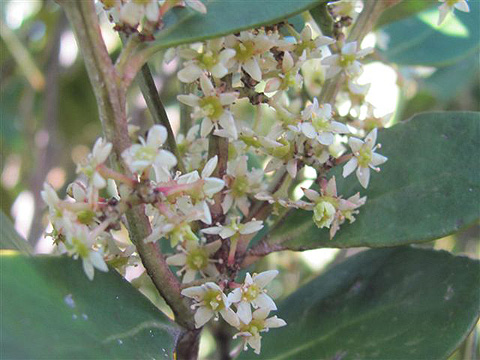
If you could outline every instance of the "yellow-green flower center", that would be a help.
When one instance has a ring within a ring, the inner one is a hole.
[[[340,58],[339,63],[341,67],[347,67],[351,65],[355,60],[355,54],[344,54],[340,56]]]
[[[133,3],[140,5],[144,5],[145,6],[149,4],[151,4],[149,3],[153,0],[133,0]]]
[[[89,254],[89,249],[80,239],[76,237],[72,237],[72,244],[74,248],[81,258],[87,258]]]
[[[191,250],[187,255],[186,263],[189,268],[195,270],[201,270],[205,268],[208,264],[208,256],[205,250],[201,248]]]
[[[198,241],[198,237],[194,234],[189,224],[187,223],[182,223],[176,227],[170,234],[170,242],[172,247],[176,245],[184,240],[191,241]]]
[[[317,132],[321,132],[326,131],[329,129],[329,122],[327,118],[321,117],[314,113],[312,113],[312,124]]]
[[[157,153],[156,149],[146,146],[142,146],[136,151],[134,156],[136,160],[139,160],[152,161],[155,157]]]
[[[260,331],[262,331],[265,327],[265,321],[260,319],[253,319],[250,323],[243,327],[241,329],[242,332],[248,332],[254,336],[255,336],[259,335]]]
[[[224,111],[223,107],[220,102],[219,98],[214,96],[210,96],[205,98],[204,98],[199,101],[199,104],[202,109],[203,113],[208,117],[215,120],[219,118],[223,113]]]
[[[232,192],[235,197],[240,197],[244,195],[248,189],[249,184],[248,180],[246,176],[238,176],[240,177],[236,177],[233,183],[232,188]]]
[[[251,58],[254,54],[254,50],[255,46],[253,42],[252,41],[249,41],[245,42],[239,42],[234,48],[236,52],[235,59],[239,61],[240,62],[245,62]]]
[[[247,289],[243,291],[242,298],[242,300],[249,302],[253,301],[260,295],[262,291],[258,285],[254,283],[250,285],[249,285]]]
[[[367,145],[365,146],[361,146],[363,147],[359,150],[359,154],[357,155],[357,159],[359,166],[364,167],[368,167],[372,159],[372,155],[373,153],[371,148]]]
[[[205,53],[200,55],[199,60],[205,69],[210,70],[213,66],[217,64],[219,60],[218,61],[218,56],[217,54],[213,54],[212,51],[208,51]]]
[[[77,213],[77,218],[79,222],[86,225],[90,224],[94,217],[95,217],[95,213],[93,211],[89,210],[82,210]]]
[[[326,200],[322,200],[314,206],[314,214],[313,219],[317,227],[321,228],[325,227],[329,227],[333,221],[336,210],[330,201]]]
[[[205,295],[203,300],[205,304],[206,307],[214,311],[219,311],[223,309],[224,309],[225,305],[222,298],[221,291],[213,290],[209,290]]]

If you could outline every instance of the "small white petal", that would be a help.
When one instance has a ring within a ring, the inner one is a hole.
[[[222,227],[216,226],[212,227],[211,227],[203,229],[200,231],[203,233],[211,235],[217,235],[222,231]]]
[[[213,311],[203,306],[197,309],[194,316],[196,328],[199,328],[206,324],[214,315]]]
[[[108,267],[104,260],[102,255],[99,253],[95,251],[91,251],[89,255],[90,262],[91,262],[93,266],[99,270],[104,272],[108,272]]]
[[[276,328],[285,326],[288,324],[282,319],[276,317],[278,316],[275,316],[265,320],[265,327],[268,328]]]
[[[153,125],[148,132],[147,138],[146,142],[147,146],[151,147],[158,148],[166,141],[167,137],[167,131],[165,127],[161,125]]]
[[[103,189],[107,184],[106,180],[97,172],[94,172],[92,182],[94,187],[98,189]]]
[[[256,59],[257,58],[250,58],[250,59],[246,61],[243,65],[243,69],[255,80],[259,82],[262,80],[262,73],[259,65]]]
[[[245,234],[251,234],[257,232],[261,229],[263,228],[263,221],[251,221],[244,224],[244,225],[239,232],[244,235]]]
[[[317,140],[323,145],[329,146],[329,145],[333,144],[334,140],[334,135],[330,132],[322,132],[317,136]]]
[[[376,142],[377,136],[377,129],[375,128],[367,135],[365,139],[365,143],[369,145],[372,149],[373,148]]]
[[[192,269],[188,269],[187,267],[187,270],[186,270],[182,280],[182,284],[183,282],[184,284],[192,282],[195,278],[197,271]]]
[[[382,155],[375,153],[373,153],[372,156],[371,164],[375,166],[381,165],[381,164],[385,163],[388,159],[388,158]]]
[[[246,324],[249,324],[252,319],[252,313],[250,303],[243,301],[237,305],[237,314],[241,321]]]
[[[315,202],[320,196],[320,194],[314,190],[310,189],[304,189],[303,191],[306,197],[310,200]]]
[[[212,96],[215,92],[213,85],[209,79],[205,74],[202,74],[200,78],[200,82],[201,88],[203,92],[206,96]]]
[[[224,239],[228,238],[232,236],[236,233],[236,231],[228,227],[223,227],[219,235],[222,239]]]
[[[206,291],[202,286],[193,286],[195,287],[190,287],[182,290],[181,293],[184,296],[191,298],[199,298],[199,299],[203,298],[204,295]]]
[[[225,308],[219,311],[224,320],[230,325],[234,327],[238,327],[240,325],[240,321],[238,317],[232,309],[228,308]]]
[[[214,126],[213,122],[208,118],[205,117],[202,122],[201,125],[201,137],[207,137],[210,133]]]
[[[217,178],[209,178],[211,177],[203,179],[205,180],[205,182],[203,188],[204,193],[207,197],[211,197],[215,194],[222,190],[225,186],[225,181]]]
[[[179,95],[177,96],[177,100],[182,103],[192,107],[197,106],[199,103],[199,97],[193,94],[190,94],[186,95]]]
[[[359,152],[362,147],[364,144],[364,142],[363,141],[359,139],[354,137],[350,137],[349,142],[348,140],[349,145],[354,153]]]
[[[178,79],[182,82],[187,83],[191,83],[195,81],[203,74],[203,70],[199,67],[195,65],[191,65],[186,67],[178,72],[177,75]]]
[[[255,303],[258,307],[270,310],[277,310],[276,304],[275,303],[269,296],[264,293],[260,293],[255,300]]]
[[[94,268],[91,262],[87,259],[82,259],[83,263],[82,262],[84,272],[89,279],[89,280],[93,280],[94,276]]]
[[[155,161],[159,166],[163,166],[169,168],[173,167],[177,164],[177,160],[174,154],[173,154],[169,151],[161,149],[158,153]]]
[[[258,274],[254,276],[252,280],[262,288],[263,288],[268,284],[277,276],[279,272],[276,270],[269,270]]]
[[[182,253],[181,253],[170,256],[166,259],[167,264],[173,266],[184,266],[186,263],[186,254]]]
[[[347,177],[348,176],[357,168],[358,162],[356,158],[354,157],[347,162],[343,169],[343,177]]]
[[[300,124],[302,132],[305,136],[311,139],[314,139],[317,135],[317,133],[315,129],[312,124],[308,122],[303,122],[305,123]]]
[[[358,179],[361,185],[365,188],[367,188],[369,183],[370,175],[370,169],[368,168],[358,167],[356,173]]]
[[[210,256],[212,255],[219,250],[222,244],[223,243],[219,240],[216,240],[216,241],[209,243],[204,246],[204,248],[208,256]]]
[[[457,9],[464,12],[470,12],[469,6],[467,2],[464,0],[460,0],[453,6]]]
[[[238,303],[241,301],[242,297],[242,292],[240,288],[237,288],[228,294],[228,299],[229,303]]]
[[[208,161],[205,165],[203,170],[202,171],[201,177],[204,178],[211,176],[211,175],[217,166],[218,160],[218,156],[216,155]]]

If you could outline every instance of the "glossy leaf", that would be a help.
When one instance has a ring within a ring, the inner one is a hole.
[[[480,1],[469,1],[470,13],[465,13],[455,10],[455,16],[449,16],[441,26],[437,26],[438,8],[429,9],[409,18],[390,24],[382,29],[387,36],[388,41],[387,50],[379,50],[388,62],[404,65],[443,66],[452,64],[478,51],[480,44],[480,28],[477,23],[480,16]]]
[[[13,225],[4,213],[0,210],[0,249],[5,249],[16,250],[21,252],[25,254],[32,254],[33,250],[28,242],[19,235],[14,228]]]
[[[279,329],[273,329],[263,337],[261,358],[270,360],[305,359],[445,359],[459,346],[478,320],[480,296],[480,262],[465,257],[453,256],[448,252],[403,247],[394,249],[377,249],[366,251],[347,260],[299,289],[279,305],[278,317],[285,319],[288,325]],[[244,354],[243,359],[252,358],[252,352]]]
[[[161,49],[204,40],[234,33],[244,30],[276,23],[298,14],[315,6],[323,0],[303,0],[291,2],[268,0],[259,0],[246,2],[235,0],[225,0],[219,1],[211,0],[205,2],[207,13],[201,14],[187,8],[176,8],[166,14],[164,19],[165,27],[156,36],[156,40],[150,45],[157,49]]]
[[[361,188],[354,174],[344,180],[341,174],[341,168],[335,170],[338,192],[346,197],[353,195],[358,191],[363,195],[367,195],[367,202],[361,209],[353,224],[345,223],[331,241],[327,230],[317,228],[312,221],[312,212],[299,210],[295,211],[273,231],[268,239],[268,243],[277,245],[278,249],[302,250],[321,247],[382,247],[429,241],[455,232],[479,218],[480,188],[480,140],[478,136],[480,128],[480,113],[466,112],[440,112],[420,114],[391,128],[379,131],[378,140],[383,146],[378,152],[388,157],[388,161],[382,165],[380,173],[372,173],[368,190]]]
[[[439,6],[439,2],[436,0],[404,0],[399,3],[391,7],[384,11],[377,22],[375,26],[379,28],[391,23],[401,20],[408,17],[413,16],[417,13],[425,10],[434,6]]]
[[[89,281],[83,272],[81,262],[62,257],[25,257],[20,255],[2,254],[0,260],[2,264],[1,279],[2,288],[1,297],[2,306],[1,337],[2,358],[15,359],[98,359],[103,358],[130,359],[134,358],[151,359],[173,358],[174,344],[179,330],[173,323],[114,270],[107,273],[96,272],[94,281]]]

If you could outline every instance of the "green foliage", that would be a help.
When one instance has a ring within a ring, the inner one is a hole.
[[[75,261],[69,258],[48,256],[35,258],[3,254],[0,259],[2,263],[1,286],[9,291],[2,291],[2,305],[1,338],[2,358],[15,359],[37,358],[60,359],[74,359],[113,358],[117,359],[148,358],[173,358],[174,344],[179,331],[177,326],[163,314],[117,273],[112,270],[108,273],[96,272],[94,281],[89,281],[82,270],[81,261]]]
[[[389,8],[384,12],[382,14],[376,24],[376,27],[379,28],[391,23],[395,22],[400,20],[414,15],[419,12],[423,11],[434,6],[438,6],[439,4],[437,0],[404,0],[399,3]]]
[[[446,66],[454,63],[478,51],[479,47],[480,29],[478,22],[480,15],[480,1],[469,2],[470,13],[463,13],[455,10],[455,17],[450,16],[439,28],[436,24],[438,17],[438,12],[436,8],[429,9],[409,18],[390,24],[382,29],[388,37],[388,45],[386,51],[379,50],[387,61],[403,65]]]
[[[286,320],[288,326],[278,329],[262,339],[262,358],[271,360],[292,359],[446,359],[460,344],[474,326],[479,316],[478,304],[480,300],[480,263],[465,257],[456,257],[446,252],[403,247],[394,249],[378,249],[366,251],[347,260],[301,288],[280,304],[278,316]],[[253,357],[250,352],[240,358],[246,359]]]
[[[306,0],[291,2],[264,0],[258,0],[246,3],[238,0],[231,0],[215,1],[211,0],[205,2],[208,10],[207,14],[200,14],[188,9],[174,9],[166,14],[164,19],[165,28],[156,35],[156,39],[151,45],[156,48],[162,49],[217,37],[264,25],[273,24],[284,20],[318,5],[319,0]]]
[[[312,212],[296,210],[272,232],[268,241],[286,249],[299,250],[322,247],[356,247],[360,246],[381,247],[428,241],[450,234],[471,223],[480,217],[478,206],[480,202],[480,147],[478,135],[480,123],[480,114],[471,112],[443,112],[441,113],[425,113],[415,116],[410,120],[379,132],[378,141],[386,146],[379,152],[389,158],[378,175],[373,172],[368,190],[362,189],[354,175],[346,179],[341,178],[341,169],[335,172],[339,191],[348,196],[360,191],[362,195],[367,195],[367,203],[361,209],[354,224],[344,224],[333,239],[329,240],[328,230],[320,230],[312,223]]]
[[[24,254],[32,254],[33,250],[29,244],[17,233],[10,221],[4,213],[3,211],[0,211],[0,249],[8,249],[15,250],[19,251]]]

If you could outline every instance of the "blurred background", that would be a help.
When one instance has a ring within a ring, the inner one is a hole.
[[[50,238],[44,235],[50,231],[45,209],[40,194],[44,181],[48,181],[63,198],[67,185],[75,179],[76,164],[86,156],[101,131],[95,100],[80,53],[73,34],[63,13],[54,1],[31,0],[27,1],[1,0],[0,77],[1,90],[0,103],[0,189],[1,209],[13,222],[17,231],[40,253],[50,253],[54,247]],[[381,27],[365,39],[366,45],[376,46],[376,52],[368,60],[358,83],[371,85],[366,98],[374,108],[363,107],[351,113],[352,104],[346,101],[338,108],[340,116],[370,117],[380,119],[386,117],[389,125],[405,120],[417,112],[441,110],[480,110],[479,32],[478,2],[470,2],[473,14],[460,14],[454,18],[449,18],[442,28],[436,27],[436,6],[421,13]],[[258,266],[260,270],[270,268],[269,263],[285,270],[272,286],[272,294],[277,298],[283,297],[333,265],[362,250],[319,249],[298,254],[290,252],[269,255]],[[150,61],[159,91],[175,130],[179,131],[180,109],[175,97],[182,89],[176,79],[177,59],[165,65],[161,53]],[[478,224],[472,224],[460,233],[424,245],[478,258],[480,233]],[[144,101],[137,87],[133,86],[128,95],[128,111],[130,123],[140,126],[140,133],[152,124]],[[104,40],[113,59],[119,54],[120,40],[103,14],[100,14]],[[466,359],[467,354],[478,353],[478,337],[473,333],[451,359]],[[398,34],[409,25],[413,33],[418,34],[424,31],[436,35],[412,42],[407,33],[403,38]],[[202,354],[207,357],[213,346],[206,333],[207,341],[202,342]],[[144,292],[162,307],[153,290],[149,292],[146,285]],[[415,61],[421,56],[414,51],[423,53],[423,61]],[[427,57],[432,51],[434,55],[433,61]]]

